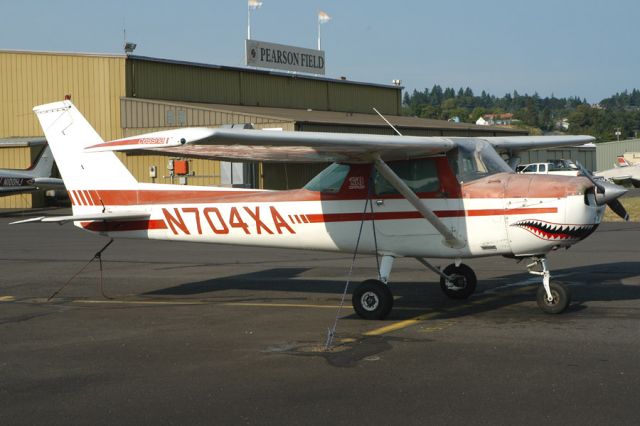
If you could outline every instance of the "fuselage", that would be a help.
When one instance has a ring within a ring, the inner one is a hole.
[[[11,193],[16,193],[32,191],[36,188],[33,182],[34,177],[32,172],[24,170],[2,169],[4,170],[0,170],[0,196],[4,193],[8,194]]]
[[[428,221],[405,199],[382,181],[370,164],[340,165],[304,189],[284,191],[230,190],[221,188],[142,184],[131,190],[70,190],[75,214],[94,212],[103,205],[114,211],[144,211],[150,214],[149,220],[105,222],[76,222],[84,229],[116,237],[134,238],[349,252],[354,252],[357,243],[359,252],[387,254],[393,256],[460,258],[495,255],[524,256],[544,254],[556,248],[569,246],[588,236],[600,223],[604,208],[596,205],[591,184],[586,178],[542,175],[517,175],[513,173],[495,173],[468,182],[460,181],[446,156],[430,157],[428,166],[395,162],[424,204],[438,216],[466,245],[458,250],[443,244],[442,237]]]

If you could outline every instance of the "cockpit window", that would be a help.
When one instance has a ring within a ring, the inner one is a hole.
[[[341,190],[342,185],[350,170],[350,166],[345,164],[333,163],[316,176],[303,187],[306,189],[312,191],[327,193],[337,193]]]
[[[432,157],[422,159],[394,162],[388,164],[391,169],[416,193],[433,192],[440,190],[440,183],[438,177],[436,162]],[[375,195],[395,194],[399,192],[382,176],[376,170],[374,176]]]
[[[479,141],[457,140],[458,147],[448,153],[449,162],[456,175],[461,183],[476,180],[497,173],[515,173],[488,142],[484,141]]]

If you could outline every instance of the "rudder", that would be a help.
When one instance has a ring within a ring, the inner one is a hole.
[[[113,152],[84,153],[84,148],[103,142],[101,137],[78,110],[71,101],[67,100],[38,106],[33,109],[38,118],[54,157],[60,173],[68,190],[132,189],[136,189],[137,181]]]

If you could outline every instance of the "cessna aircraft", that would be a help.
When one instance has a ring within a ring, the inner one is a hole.
[[[116,237],[367,253],[381,256],[378,277],[360,283],[351,295],[356,314],[367,319],[385,319],[394,303],[388,280],[396,257],[413,257],[440,276],[441,289],[451,298],[466,299],[475,290],[477,279],[472,269],[461,262],[463,258],[500,255],[516,259],[532,258],[528,271],[542,277],[537,297],[538,306],[546,313],[561,313],[569,304],[569,293],[563,285],[551,281],[546,255],[552,250],[569,247],[590,235],[598,227],[607,204],[626,214],[617,199],[624,191],[609,183],[596,185],[586,177],[574,177],[515,174],[495,150],[520,150],[534,147],[583,144],[593,139],[586,136],[544,137],[427,137],[270,131],[216,128],[182,128],[104,142],[69,100],[34,107],[72,201],[72,216],[32,218],[26,221],[73,223],[85,230]],[[334,162],[301,189],[284,191],[254,190],[138,183],[112,151],[141,149],[228,160],[297,161]],[[451,258],[453,262],[441,271],[424,258]]]
[[[64,189],[63,179],[51,178],[51,174],[54,160],[49,146],[45,146],[43,150],[30,168],[25,170],[15,169],[0,169],[0,196],[5,196],[34,191],[38,189]]]

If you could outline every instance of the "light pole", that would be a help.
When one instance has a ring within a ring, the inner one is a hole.
[[[326,13],[322,11],[321,10],[318,14],[317,35],[318,33],[317,42],[317,49],[321,51],[321,24],[328,23],[331,19],[331,17]]]
[[[251,11],[260,8],[262,4],[262,1],[256,0],[248,0],[248,4],[247,33],[247,39],[250,40],[251,38]]]

